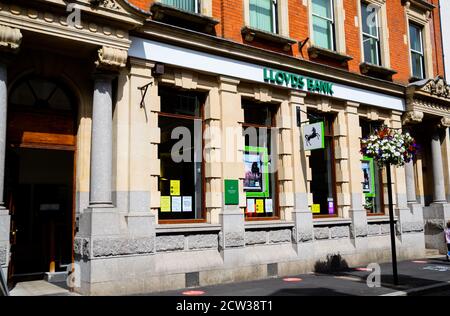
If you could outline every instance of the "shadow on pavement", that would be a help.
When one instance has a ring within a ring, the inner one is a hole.
[[[350,296],[353,294],[349,294],[336,291],[332,289],[326,288],[297,288],[293,289],[281,289],[269,295],[272,296]]]

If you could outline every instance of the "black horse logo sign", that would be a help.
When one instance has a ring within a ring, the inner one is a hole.
[[[307,145],[311,146],[311,140],[316,138],[320,140],[320,134],[317,132],[315,127],[312,127],[311,132],[311,134],[306,134],[305,132],[305,140]]]

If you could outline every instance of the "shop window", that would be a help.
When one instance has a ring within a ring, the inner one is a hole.
[[[278,33],[277,20],[277,0],[250,0],[249,4],[250,8],[250,26],[257,29],[272,33]]]
[[[159,211],[159,220],[204,220],[204,170],[202,160],[203,143],[202,136],[203,125],[202,114],[204,95],[193,92],[188,92],[160,86],[159,93],[161,100],[161,111],[158,118],[161,135],[161,140],[158,150],[158,157],[161,163],[159,182],[159,187],[161,195],[161,205]]]
[[[162,0],[161,2],[164,4],[169,5],[181,10],[193,13],[199,13],[199,4],[197,0]]]
[[[323,48],[331,50],[335,50],[335,30],[334,7],[333,0],[312,0],[312,13],[313,35],[315,45]]]
[[[362,157],[362,161],[361,163],[363,174],[363,181],[362,185],[364,198],[363,205],[369,214],[377,215],[384,214],[383,191],[382,174],[382,170],[372,158]],[[363,139],[371,134],[378,128],[382,126],[383,122],[373,122],[362,119],[361,118],[360,123]]]
[[[310,184],[310,190],[313,196],[313,204],[311,208],[313,215],[318,217],[337,216],[336,182],[335,177],[334,143],[333,128],[334,115],[325,115],[314,113],[315,121],[323,121],[324,143],[324,148],[311,150],[309,161],[310,168],[312,173],[312,180]]]
[[[412,75],[414,78],[423,79],[425,76],[425,68],[424,53],[423,36],[422,27],[414,23],[410,23],[409,26],[410,50],[411,60],[411,65]]]
[[[380,38],[379,25],[380,24],[378,10],[376,7],[365,2],[361,2],[362,25],[362,29],[364,57],[364,61],[371,64],[381,66],[380,42]]]
[[[245,214],[247,219],[272,218],[278,216],[278,206],[276,190],[276,154],[275,149],[276,133],[270,128],[274,127],[276,109],[272,106],[243,100],[244,117],[243,132],[245,139],[244,166],[245,166],[244,188],[247,203]]]

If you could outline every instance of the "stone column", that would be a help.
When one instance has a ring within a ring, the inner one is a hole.
[[[7,110],[8,102],[7,98],[8,94],[7,83],[7,66],[10,60],[10,55],[17,52],[21,44],[22,36],[20,30],[1,25],[0,26],[0,103],[0,266],[2,269],[6,278],[7,274],[9,259],[10,220],[9,210],[6,209],[4,192],[5,188],[5,166],[6,144],[7,116]]]
[[[358,111],[359,103],[347,102],[345,113],[347,126],[346,127],[348,142],[347,154],[348,162],[348,175],[350,199],[350,206],[349,215],[352,220],[351,234],[354,244],[358,251],[363,251],[368,247],[367,242],[368,227],[367,218],[367,212],[363,207],[363,200],[364,196],[362,191],[363,173],[361,167],[360,140],[361,136],[361,127],[360,127]],[[339,119],[339,127],[344,128],[342,120]],[[340,152],[345,152],[347,148],[340,148]],[[345,174],[341,175],[345,178]]]
[[[289,102],[291,118],[292,134],[292,157],[294,193],[294,209],[292,217],[295,224],[294,231],[294,247],[297,251],[297,255],[303,260],[311,260],[311,264],[314,257],[313,215],[309,207],[309,200],[312,200],[312,196],[308,191],[308,186],[307,175],[309,168],[308,158],[303,148],[303,139],[301,136],[301,127],[298,126],[297,117],[297,108],[300,108],[300,121],[305,123],[308,119],[306,113],[307,109],[304,100],[306,93],[290,90]]]
[[[4,268],[3,275],[7,276],[7,270],[9,254],[10,217],[9,212],[5,207],[4,194],[4,175],[6,143],[7,108],[7,68],[6,64],[0,63],[0,268]]]
[[[221,150],[222,164],[222,183],[224,179],[232,179],[239,180],[239,205],[225,205],[223,196],[222,199],[222,211],[219,215],[219,220],[222,226],[222,230],[220,234],[219,242],[224,262],[227,265],[234,265],[245,262],[245,225],[244,210],[246,203],[245,194],[243,190],[243,179],[245,175],[243,160],[243,153],[244,147],[241,124],[244,120],[243,110],[241,107],[241,98],[237,91],[239,80],[226,77],[219,77],[219,96],[221,112],[222,146]]]
[[[112,84],[113,76],[100,73],[95,75],[94,84],[93,106],[92,119],[92,129],[90,186],[90,206],[94,207],[111,206],[112,204],[111,190],[112,186]]]
[[[405,164],[406,189],[407,191],[407,200],[408,204],[412,203],[416,203],[417,201],[415,186],[414,164],[414,163],[415,162],[411,161]]]
[[[126,64],[128,52],[121,50],[103,46],[98,52],[98,59],[95,63],[97,68],[94,74],[92,111],[91,150],[90,179],[90,196],[89,207],[81,213],[79,223],[79,230],[75,238],[75,259],[79,269],[80,277],[76,285],[77,290],[85,294],[93,294],[100,290],[94,286],[100,275],[108,275],[108,280],[113,281],[121,276],[106,269],[117,266],[117,262],[113,258],[122,254],[133,254],[136,249],[130,249],[137,244],[130,241],[120,213],[113,205],[112,192],[113,159],[112,155],[113,147],[113,118],[112,81]],[[105,256],[111,256],[110,260],[101,260]]]
[[[5,63],[0,63],[0,210],[5,209],[4,192],[4,179],[5,171],[4,173],[5,162],[6,140],[7,118],[7,67]]]
[[[436,129],[433,134],[431,138],[431,147],[432,161],[433,171],[434,193],[434,203],[446,203],[445,184],[442,158],[441,145],[440,130]]]
[[[446,118],[442,118],[441,122],[434,131],[431,137],[431,149],[433,173],[434,191],[434,200],[430,207],[424,208],[425,232],[425,240],[427,248],[435,249],[439,249],[440,253],[443,254],[447,253],[447,249],[443,233],[443,230],[446,224],[450,219],[450,204],[446,202],[445,183],[441,145],[441,137],[448,134],[444,132],[443,128],[447,129],[450,124],[449,120]]]

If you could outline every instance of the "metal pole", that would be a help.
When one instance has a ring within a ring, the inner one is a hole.
[[[9,292],[7,282],[5,276],[4,278],[3,269],[1,265],[0,266],[0,296],[9,296]]]
[[[396,244],[396,240],[395,242],[396,235],[394,219],[393,203],[392,192],[391,169],[389,162],[386,166],[387,177],[388,191],[389,214],[390,220],[390,229],[391,243],[392,257],[392,261],[393,275],[394,285],[398,285],[398,276],[397,265]]]

